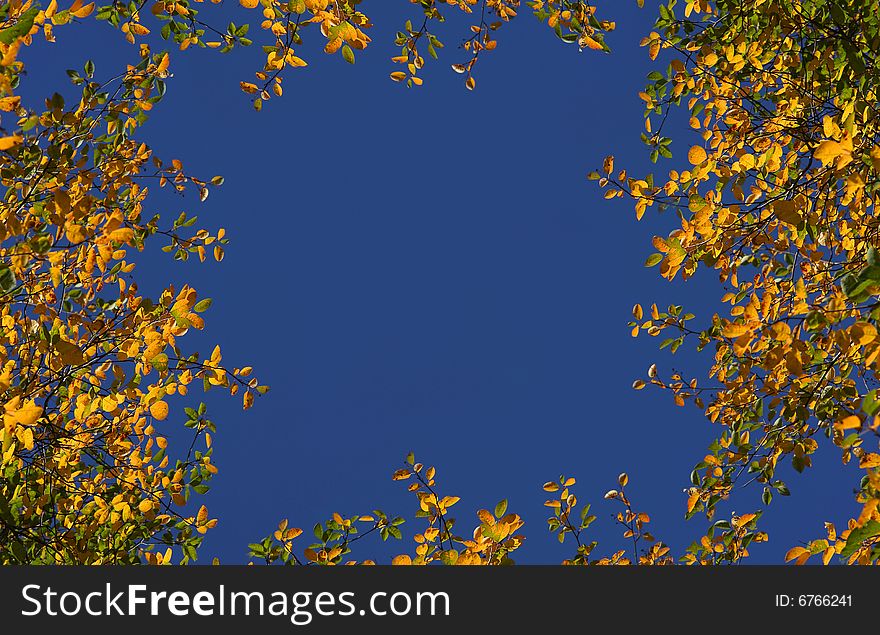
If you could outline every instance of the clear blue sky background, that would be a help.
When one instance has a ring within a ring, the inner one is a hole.
[[[448,65],[466,58],[456,47],[465,24],[449,25],[440,61],[429,64],[422,89],[408,90],[388,80],[394,33],[415,8],[401,1],[364,3],[375,24],[372,46],[351,66],[310,48],[309,67],[286,74],[285,94],[256,114],[237,85],[261,64],[257,47],[227,56],[200,50],[174,52],[167,96],[142,132],[163,158],[179,158],[193,174],[227,177],[205,204],[157,195],[150,210],[172,215],[189,208],[209,227],[225,226],[232,240],[223,263],[176,263],[157,251],[145,255],[137,272],[144,290],[155,294],[164,284],[189,282],[214,301],[206,331],[185,339],[206,349],[218,341],[229,364],[250,365],[273,390],[243,414],[239,400],[212,394],[207,401],[217,425],[215,461],[221,468],[206,502],[220,523],[209,535],[202,557],[219,556],[224,563],[244,562],[248,543],[270,533],[281,517],[307,529],[334,513],[367,513],[375,507],[411,518],[416,500],[389,477],[409,450],[437,469],[441,492],[463,497],[456,509],[460,525],[473,526],[474,512],[506,497],[526,521],[527,540],[518,561],[551,564],[572,553],[547,533],[541,483],[562,473],[578,477],[577,493],[600,517],[591,530],[606,554],[626,545],[603,496],[624,469],[631,475],[630,498],[652,517],[652,531],[680,553],[706,530],[704,520],[683,521],[688,476],[715,431],[695,407],[677,408],[666,393],[630,389],[651,363],[703,378],[706,360],[682,349],[675,357],[656,350],[658,340],[630,337],[627,325],[633,303],[682,303],[706,321],[719,294],[712,271],[686,284],[665,282],[643,266],[653,235],[670,231],[675,218],[650,213],[638,224],[628,201],[606,202],[585,175],[611,153],[634,174],[664,173],[675,164],[650,165],[641,141],[642,104],[637,95],[653,65],[637,42],[650,30],[655,14],[631,1],[599,3],[619,28],[610,38],[613,55],[583,51],[561,43],[526,11],[499,33],[499,47],[480,64],[477,90],[469,93]],[[791,498],[776,498],[763,522],[772,542],[753,549],[753,562],[780,562],[788,546],[823,535],[822,520],[844,522],[855,506],[847,492],[855,481],[833,452],[820,453],[814,469],[790,480]],[[137,55],[117,31],[89,19],[80,27],[58,29],[56,45],[39,42],[23,54],[29,70],[23,92],[33,100],[69,84],[64,71],[94,59],[99,77],[112,76]],[[402,544],[362,546],[352,557],[384,557],[411,550],[418,521],[407,521]],[[744,513],[761,507],[759,487],[738,493],[726,509]],[[672,130],[677,158],[693,141],[692,133],[677,119]],[[228,0],[223,10],[236,16],[240,9]]]

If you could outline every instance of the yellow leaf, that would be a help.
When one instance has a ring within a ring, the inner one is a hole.
[[[880,454],[874,453],[868,453],[861,457],[859,463],[859,467],[865,469],[871,468],[880,467]]]
[[[875,171],[876,172],[880,173],[880,146],[874,146],[870,153],[871,162]]]
[[[168,404],[162,400],[155,402],[149,407],[150,413],[154,418],[160,421],[164,420],[167,418],[169,410]]]
[[[290,50],[284,59],[287,64],[293,67],[304,67],[309,64],[303,59],[295,55]]]
[[[459,502],[460,498],[456,496],[446,496],[440,501],[440,505],[447,508],[452,506]]]
[[[614,157],[609,155],[604,158],[603,163],[603,170],[605,173],[610,175],[613,171],[614,167]]]
[[[259,4],[259,0],[239,0],[240,5],[246,8],[251,9],[256,8]]]
[[[139,503],[138,508],[142,513],[146,513],[150,512],[153,508],[153,504],[150,500],[144,499]]]
[[[693,492],[689,497],[687,503],[687,512],[689,513],[693,511],[696,506],[698,502],[700,497],[699,492]]]
[[[822,162],[823,166],[827,166],[832,163],[845,152],[844,148],[839,142],[832,140],[826,140],[819,144],[819,145],[814,152],[814,157]]]
[[[84,18],[89,16],[93,12],[95,5],[93,2],[76,10],[71,9],[70,12],[74,15],[79,18]]]
[[[824,565],[828,565],[828,564],[834,555],[835,551],[834,547],[829,547],[825,549],[822,560]]]
[[[839,429],[844,430],[857,429],[861,427],[861,421],[859,417],[855,415],[850,415],[839,422],[834,426]]]
[[[70,243],[75,245],[84,242],[87,236],[85,228],[80,225],[70,224],[65,227],[65,233],[67,238]]]
[[[695,144],[688,152],[688,158],[689,162],[693,165],[697,165],[701,164],[707,160],[707,154],[704,148]]]
[[[8,150],[20,144],[23,140],[22,136],[16,135],[7,136],[0,138],[0,151]]]
[[[17,435],[19,439],[24,446],[26,450],[32,450],[34,446],[34,437],[32,428],[25,428],[18,431]]]
[[[730,323],[723,330],[723,336],[731,338],[736,338],[748,332],[749,332],[749,328],[746,324]]]
[[[12,96],[8,97],[0,98],[0,111],[8,112],[18,108],[20,103],[20,96]]]
[[[119,228],[112,231],[108,236],[110,240],[117,242],[125,243],[130,242],[134,234],[134,230],[130,228]]]
[[[412,565],[412,561],[410,555],[402,554],[404,555],[399,555],[393,558],[392,565],[397,566],[407,566]]]
[[[583,48],[584,47],[594,50],[603,50],[603,45],[594,39],[587,35],[582,35],[578,41],[579,46]]]
[[[32,402],[11,413],[10,413],[15,421],[22,426],[30,426],[34,424],[43,413],[43,409],[41,407],[34,405]]]
[[[808,550],[802,547],[793,547],[786,553],[784,558],[785,562],[788,562],[795,559],[799,558],[805,554],[809,554]]]

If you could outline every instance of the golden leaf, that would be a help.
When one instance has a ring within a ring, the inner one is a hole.
[[[724,327],[722,333],[725,337],[732,338],[737,338],[749,332],[750,330],[748,326],[744,324],[736,323],[731,323]]]
[[[873,468],[880,467],[880,454],[874,453],[867,453],[861,457],[859,463],[859,467],[863,469]]]
[[[160,421],[165,420],[167,417],[169,412],[169,408],[167,403],[161,400],[153,403],[149,408],[150,414],[156,419]]]
[[[861,427],[861,419],[855,415],[851,415],[846,417],[835,425],[836,428],[843,430],[857,429]]]
[[[700,498],[699,492],[693,492],[689,497],[687,503],[687,512],[689,513],[693,511],[697,504]]]
[[[876,145],[872,149],[870,153],[870,159],[873,167],[876,172],[880,173],[880,146]]]
[[[10,413],[9,413],[19,426],[30,426],[35,424],[43,412],[43,408],[35,405],[32,401],[30,403]]]
[[[603,46],[600,42],[585,34],[578,39],[578,43],[580,47],[584,48],[585,47],[594,50],[603,50]]]
[[[805,554],[809,555],[809,551],[802,547],[793,547],[785,554],[784,561],[788,562],[799,558]]]
[[[792,200],[778,200],[773,203],[773,211],[777,218],[784,222],[794,226],[798,226],[802,220],[800,213],[798,211],[798,206],[796,202]]]
[[[692,146],[688,152],[687,158],[692,165],[699,165],[706,161],[708,157],[706,151],[703,147],[698,145]]]
[[[14,110],[18,108],[20,104],[20,96],[11,96],[7,97],[0,98],[0,111],[8,112]]]
[[[86,360],[80,348],[74,344],[65,340],[59,340],[55,346],[61,360],[65,365],[76,366],[84,364]]]
[[[8,150],[22,143],[23,139],[20,135],[12,135],[0,138],[0,151]]]
[[[818,147],[814,150],[813,156],[818,160],[822,162],[823,166],[827,166],[834,162],[835,159],[843,154],[844,150],[839,142],[832,140],[827,140],[820,143]]]
[[[65,233],[66,237],[70,243],[75,245],[81,243],[86,240],[87,235],[86,230],[82,225],[68,224],[65,228]]]
[[[123,243],[127,243],[131,241],[134,234],[134,230],[130,228],[119,228],[112,231],[108,236],[110,240],[117,242]]]

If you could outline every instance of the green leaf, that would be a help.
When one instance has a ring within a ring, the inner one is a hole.
[[[207,310],[211,307],[213,300],[210,298],[206,298],[195,304],[193,308],[195,312],[203,312]]]
[[[857,551],[864,541],[875,536],[880,535],[880,522],[872,520],[861,527],[852,530],[847,539],[847,543],[840,554],[843,557],[848,557]]]
[[[0,493],[0,519],[9,526],[13,525],[15,521],[8,503],[2,493]]]
[[[351,64],[355,64],[355,57],[353,51],[348,44],[342,46],[341,54],[347,63]]]
[[[0,32],[0,42],[7,45],[12,43],[17,39],[27,34],[33,26],[34,20],[39,11],[38,7],[34,7],[20,15],[16,24],[1,31]]]
[[[19,562],[24,563],[29,562],[27,551],[22,543],[17,541],[13,541],[11,545],[11,549],[14,555]]]
[[[645,267],[651,267],[655,266],[660,263],[663,259],[663,255],[660,253],[654,253],[647,258],[645,262]]]
[[[877,400],[877,389],[869,391],[863,398],[862,403],[862,409],[867,415],[872,416],[880,409],[880,400]]]
[[[159,353],[149,361],[156,370],[163,371],[167,370],[168,366],[168,355],[164,353]]]
[[[454,565],[458,558],[459,554],[456,550],[452,549],[448,549],[450,550],[445,550],[441,553],[440,558],[444,565]]]
[[[11,291],[16,285],[16,280],[13,273],[9,267],[0,265],[0,291],[7,292]]]
[[[506,512],[508,506],[508,502],[505,498],[497,504],[494,511],[495,518],[500,518],[504,516]]]

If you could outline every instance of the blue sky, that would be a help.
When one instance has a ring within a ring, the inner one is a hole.
[[[613,521],[614,504],[601,498],[622,470],[630,474],[629,494],[639,509],[652,515],[652,531],[679,553],[705,530],[702,520],[683,521],[688,475],[716,431],[694,407],[677,408],[666,393],[630,389],[652,362],[702,378],[707,360],[683,349],[673,357],[650,338],[631,339],[627,325],[633,303],[684,304],[702,320],[709,319],[720,294],[712,271],[671,285],[643,266],[653,234],[668,233],[676,219],[651,212],[638,224],[627,201],[606,201],[585,175],[611,153],[632,173],[665,173],[677,160],[652,167],[639,137],[643,124],[639,92],[654,65],[637,43],[650,29],[655,13],[632,2],[599,4],[619,29],[609,37],[613,55],[583,51],[563,44],[526,12],[500,31],[498,49],[479,63],[477,91],[469,92],[448,65],[466,58],[456,46],[464,25],[448,25],[440,61],[429,64],[422,89],[408,90],[388,80],[393,34],[414,11],[408,3],[369,3],[364,10],[373,18],[372,44],[353,67],[307,46],[308,67],[286,74],[284,95],[256,114],[237,85],[261,65],[257,47],[227,56],[196,50],[174,52],[167,95],[141,133],[164,159],[179,158],[192,173],[227,178],[205,203],[157,195],[154,210],[174,217],[183,209],[198,212],[206,227],[226,227],[231,242],[223,263],[176,263],[157,251],[143,256],[137,272],[145,292],[188,282],[214,301],[205,331],[189,339],[207,349],[218,341],[229,364],[250,365],[272,391],[244,414],[238,400],[210,394],[207,402],[216,422],[215,461],[221,469],[205,502],[221,523],[209,535],[202,553],[228,563],[244,562],[248,543],[268,534],[282,517],[305,529],[333,514],[367,513],[376,507],[410,518],[417,502],[389,477],[409,450],[437,469],[441,492],[463,497],[456,508],[459,526],[474,525],[474,512],[505,497],[526,522],[527,540],[517,561],[553,564],[571,553],[546,531],[543,482],[563,474],[578,477],[577,493],[600,517],[590,530],[606,554],[626,545]],[[844,522],[855,507],[849,492],[855,482],[834,452],[818,453],[815,469],[789,479],[792,497],[775,499],[762,524],[772,540],[753,549],[753,562],[779,562],[789,546],[823,535],[822,521]],[[99,77],[113,75],[137,54],[110,26],[89,22],[59,30],[56,44],[37,43],[23,55],[29,70],[23,93],[33,100],[69,85],[64,71],[94,59]],[[407,520],[403,544],[364,546],[352,556],[384,558],[412,549],[417,521]],[[726,508],[743,513],[762,507],[758,488],[739,492]],[[691,131],[673,119],[676,158],[692,143]]]

